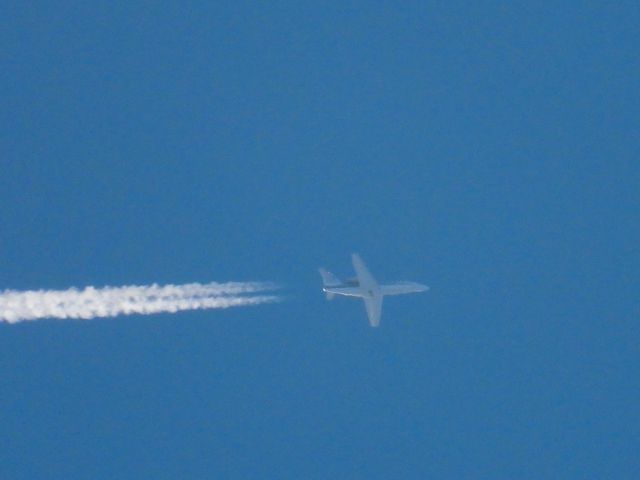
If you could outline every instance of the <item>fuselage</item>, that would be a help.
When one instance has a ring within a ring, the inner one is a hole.
[[[427,291],[430,287],[414,282],[399,282],[395,283],[371,286],[366,289],[359,286],[351,286],[345,283],[340,285],[332,286],[325,286],[323,289],[324,292],[339,295],[362,297],[374,297],[378,295],[395,295],[422,292]]]

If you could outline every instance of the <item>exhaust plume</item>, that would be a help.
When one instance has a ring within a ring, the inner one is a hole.
[[[6,290],[0,293],[0,321],[11,323],[47,318],[70,319],[89,319],[134,314],[172,313],[185,310],[226,308],[236,306],[246,306],[278,301],[280,297],[264,293],[278,288],[275,284],[259,282],[195,283],[179,285],[160,285],[109,287],[97,288],[89,286],[81,290],[73,288],[66,290],[42,290],[20,291]]]

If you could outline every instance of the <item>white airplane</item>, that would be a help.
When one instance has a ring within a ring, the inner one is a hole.
[[[377,328],[380,323],[383,296],[388,295],[395,295],[422,292],[429,290],[428,286],[413,282],[397,282],[392,284],[380,285],[371,274],[358,254],[352,254],[352,261],[357,277],[343,282],[339,280],[336,276],[322,268],[319,269],[323,282],[323,290],[326,294],[327,299],[331,300],[336,295],[340,295],[363,298],[370,325]]]

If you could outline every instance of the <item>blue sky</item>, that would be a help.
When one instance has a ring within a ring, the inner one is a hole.
[[[640,414],[637,277],[639,150],[637,123],[640,106],[637,61],[640,13],[636,2],[568,2],[536,6],[525,2],[377,2],[175,3],[62,4],[7,2],[0,23],[2,102],[0,144],[0,290],[227,280],[274,280],[286,284],[287,301],[277,305],[79,322],[44,321],[0,327],[0,477],[5,478],[628,478],[637,475]],[[350,274],[349,253],[359,251],[379,279],[410,279],[431,285],[430,293],[387,300],[380,329],[370,330],[360,301],[324,301],[316,268],[322,264],[341,276]]]

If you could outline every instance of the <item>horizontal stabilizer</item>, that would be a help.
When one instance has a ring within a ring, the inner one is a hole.
[[[323,281],[323,285],[326,287],[330,287],[337,286],[341,284],[341,281],[334,275],[330,272],[320,267],[319,271]]]

